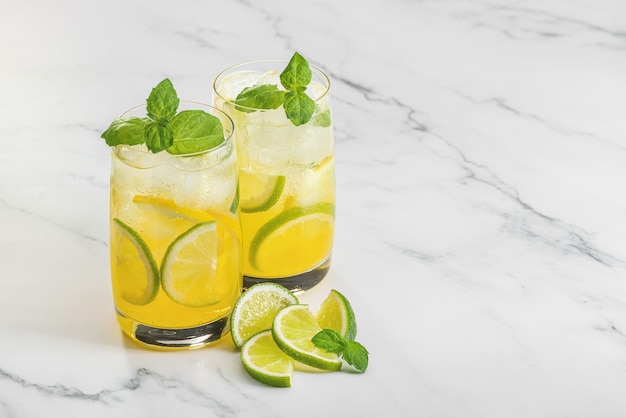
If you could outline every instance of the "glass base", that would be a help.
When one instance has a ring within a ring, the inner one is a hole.
[[[224,317],[210,323],[190,328],[158,328],[139,323],[125,316],[118,311],[118,320],[124,332],[135,341],[148,348],[159,350],[175,350],[199,348],[218,341],[220,339],[230,331],[229,322],[229,316]]]
[[[312,288],[316,285],[320,283],[327,274],[330,266],[330,257],[313,269],[297,275],[287,277],[273,278],[260,278],[243,275],[243,286],[244,290],[257,283],[270,282],[279,284],[285,287],[295,293],[303,292]]]

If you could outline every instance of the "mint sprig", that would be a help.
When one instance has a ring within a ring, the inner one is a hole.
[[[275,85],[265,84],[246,88],[235,98],[235,109],[246,112],[253,112],[257,110],[276,109],[282,105],[285,111],[286,117],[297,127],[310,121],[315,110],[315,103],[305,92],[312,78],[312,73],[308,62],[300,53],[295,52],[286,67],[280,75],[281,86],[286,90],[281,90]],[[330,124],[329,118],[325,123]]]
[[[311,340],[315,346],[328,352],[340,355],[342,359],[352,366],[361,373],[365,372],[368,366],[369,358],[369,354],[363,345],[355,341],[348,340],[336,331],[331,329],[323,329],[316,334]]]
[[[165,79],[153,88],[147,100],[147,113],[149,118],[155,121],[167,121],[174,116],[179,105],[179,100],[173,85],[169,79]]]
[[[144,143],[144,131],[146,122],[148,120],[134,117],[120,117],[112,122],[108,129],[101,135],[109,146],[114,146],[118,144],[136,145]]]
[[[288,119],[296,126],[298,126],[307,123],[311,118],[315,109],[315,102],[303,91],[297,91],[291,90],[286,93],[283,104]]]
[[[304,91],[312,78],[312,73],[308,61],[301,55],[297,52],[295,52],[284,71],[280,75],[281,83],[285,89],[295,91]]]
[[[144,125],[144,141],[149,150],[155,153],[162,151],[172,146],[174,141],[172,129],[167,120],[163,119],[155,121],[151,120]]]
[[[285,95],[285,91],[281,90],[275,85],[266,84],[252,87],[247,87],[236,97],[236,109],[248,113],[256,111],[256,109],[275,109],[281,106],[283,103]]]
[[[151,152],[156,153],[164,150],[171,154],[192,154],[208,150],[218,145],[224,141],[223,129],[220,119],[202,110],[186,110],[177,113],[180,101],[176,92],[170,80],[166,78],[153,88],[146,102],[147,118],[129,117],[121,117],[114,120],[101,136],[110,147],[122,144],[131,145],[145,144]]]

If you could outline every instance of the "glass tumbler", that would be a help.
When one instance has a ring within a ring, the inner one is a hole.
[[[324,72],[311,66],[312,78],[305,91],[315,104],[314,116],[306,123],[296,127],[287,117],[283,106],[273,109],[263,109],[235,105],[235,99],[244,88],[267,84],[281,86],[279,76],[288,61],[256,61],[229,67],[216,77],[213,84],[213,105],[225,111],[234,121],[239,173],[240,200],[239,205],[242,229],[244,289],[258,282],[272,281],[297,292],[307,290],[319,283],[326,275],[330,266],[335,224],[335,168],[333,128],[331,115],[330,80]]]
[[[200,109],[220,118],[224,131],[224,141],[214,149],[191,155],[174,155],[164,152],[153,154],[143,145],[117,145],[112,150],[110,189],[110,259],[113,297],[118,321],[123,331],[135,341],[147,347],[166,350],[200,347],[217,340],[229,331],[229,316],[242,288],[241,257],[241,233],[237,208],[237,169],[232,120],[221,111],[207,105],[181,101],[179,110]],[[122,116],[145,117],[147,108],[143,105],[133,108]]]

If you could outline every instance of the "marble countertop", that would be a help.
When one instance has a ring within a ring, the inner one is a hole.
[[[626,417],[626,123],[626,3],[620,0],[526,0],[403,0],[134,1],[6,0],[0,18],[0,350],[0,417],[82,416],[97,417],[140,417],[196,414],[205,417],[376,416],[403,417]],[[290,389],[267,388],[247,376],[230,341],[200,350],[164,354],[139,348],[123,337],[113,314],[108,261],[108,202],[109,150],[99,135],[116,115],[143,100],[156,83],[169,76],[183,99],[210,102],[212,77],[226,66],[253,59],[288,58],[296,49],[332,77],[337,164],[338,213],[333,265],[325,281],[299,299],[317,306],[334,287],[351,299],[359,325],[358,339],[370,350],[370,366],[365,374],[296,372]]]

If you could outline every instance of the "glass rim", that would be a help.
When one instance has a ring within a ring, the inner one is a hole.
[[[270,59],[266,60],[256,60],[244,62],[229,66],[221,71],[214,77],[213,83],[213,92],[221,99],[229,103],[234,103],[234,100],[223,96],[218,90],[218,81],[222,79],[227,73],[233,72],[237,69],[258,64],[282,64],[287,65],[290,60],[275,60]],[[329,76],[321,68],[309,64],[310,69],[314,72],[317,73],[321,80],[325,82],[324,90],[322,94],[317,97],[311,99],[315,102],[317,102],[328,96],[331,88],[331,81]],[[240,106],[247,109],[266,110],[252,107]]]
[[[202,102],[186,100],[179,100],[179,104],[196,105],[209,108],[217,112],[227,120],[230,127],[230,129],[226,129],[221,119],[222,127],[225,134],[224,141],[218,145],[212,148],[194,153],[180,154],[169,154],[174,157],[186,157],[199,156],[219,150],[225,147],[230,143],[233,142],[234,131],[235,127],[234,122],[228,114],[222,110],[214,106]],[[140,108],[147,108],[147,102],[142,104],[136,105],[130,108],[121,114],[120,117],[123,117]],[[113,147],[113,151],[117,151],[121,147],[131,147],[131,145],[119,144]],[[143,152],[153,154],[151,151],[136,150],[136,152]],[[192,110],[190,109],[182,109],[185,110]]]

